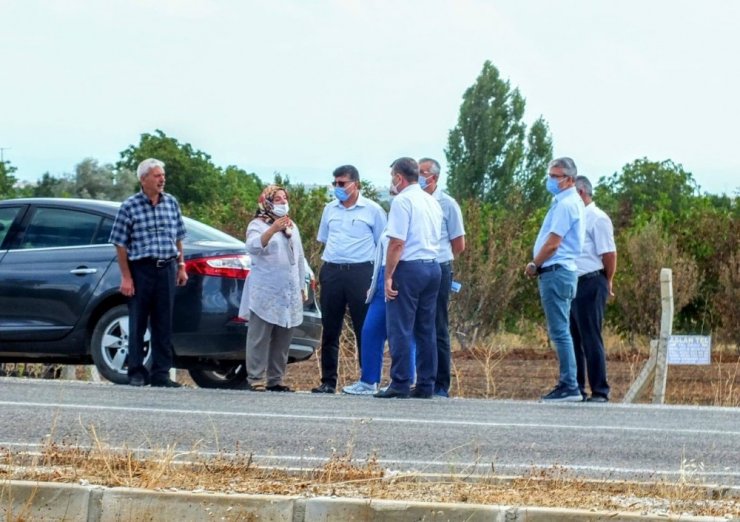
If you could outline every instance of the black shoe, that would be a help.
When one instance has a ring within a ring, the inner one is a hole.
[[[541,400],[545,402],[582,402],[583,398],[578,388],[573,389],[571,390],[559,384],[547,394],[541,397]]]
[[[608,397],[607,397],[600,395],[592,395],[586,399],[587,402],[604,403],[608,402]]]
[[[145,378],[141,375],[137,374],[130,377],[129,378],[129,385],[137,387],[141,387],[146,385],[146,383]]]
[[[182,384],[175,382],[168,378],[163,380],[153,380],[151,383],[151,387],[178,388],[182,387]]]
[[[278,384],[276,385],[268,386],[267,385],[265,389],[268,391],[275,392],[293,392],[293,390],[287,386]]]
[[[409,398],[410,394],[408,393],[403,393],[389,387],[372,395],[376,398],[394,398],[405,399]]]
[[[336,391],[335,387],[330,385],[326,383],[322,383],[320,386],[316,387],[311,390],[312,393],[321,393],[332,394],[336,393]]]
[[[411,392],[410,394],[410,398],[425,399],[430,399],[434,396],[432,392],[421,392],[423,391],[416,389],[418,388],[414,388]]]

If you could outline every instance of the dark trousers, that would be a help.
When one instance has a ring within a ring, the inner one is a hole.
[[[436,329],[437,355],[438,362],[436,380],[434,389],[435,393],[442,392],[447,395],[449,391],[451,379],[451,355],[449,331],[449,318],[448,309],[452,278],[452,267],[451,262],[440,263],[441,275],[440,284],[436,302],[436,317],[435,321]]]
[[[167,379],[173,360],[173,347],[171,339],[173,306],[175,293],[177,264],[172,261],[159,268],[151,260],[129,261],[135,292],[128,302],[129,314],[129,337],[128,372],[129,378],[136,374],[156,380]],[[148,325],[150,327],[151,341],[152,365],[149,373],[144,365],[144,336]]]
[[[434,262],[399,261],[393,276],[394,286],[398,291],[397,298],[387,302],[386,311],[386,321],[391,359],[391,381],[390,388],[401,393],[409,393],[412,379],[410,351],[416,339],[416,389],[421,393],[433,393],[437,371],[436,325],[433,319],[436,313],[437,296],[441,276],[439,264]]]
[[[337,379],[339,348],[339,343],[346,309],[349,309],[353,329],[356,338],[358,362],[360,361],[361,333],[368,306],[365,302],[372,277],[373,269],[372,263],[337,264],[325,262],[322,266],[319,276],[320,288],[320,302],[322,313],[322,320],[321,369],[322,373],[321,382],[333,387],[337,386]]]
[[[604,396],[608,398],[610,389],[607,381],[605,353],[602,336],[602,328],[608,293],[607,279],[603,272],[596,272],[579,277],[578,283],[577,294],[571,305],[570,320],[570,329],[573,340],[577,369],[577,379],[580,390],[585,395],[585,381],[587,376],[592,395]]]

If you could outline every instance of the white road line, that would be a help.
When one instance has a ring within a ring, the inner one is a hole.
[[[471,421],[424,419],[407,419],[388,417],[347,416],[280,414],[261,412],[238,412],[232,411],[198,410],[92,405],[68,403],[46,403],[11,401],[0,401],[0,406],[6,405],[10,406],[65,409],[76,410],[130,412],[160,414],[174,414],[255,418],[291,419],[299,420],[364,422],[396,424],[410,424],[448,426],[487,427],[512,427],[545,429],[582,430],[582,425],[526,423],[507,423]],[[678,428],[632,427],[624,426],[588,425],[589,431],[596,431],[643,432],[700,435],[740,436],[740,432],[734,431],[710,430]]]

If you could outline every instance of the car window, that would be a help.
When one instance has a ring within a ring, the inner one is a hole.
[[[109,243],[110,235],[113,224],[113,220],[109,218],[104,218],[102,221],[93,241],[94,244],[104,244]]]
[[[9,232],[12,225],[17,215],[20,210],[20,207],[15,207],[13,208],[0,208],[0,247],[2,245]]]
[[[79,246],[92,244],[94,240],[98,240],[98,234],[103,218],[98,215],[68,209],[46,208],[37,208],[27,228],[19,247],[22,249],[56,247]]]
[[[224,243],[233,243],[236,245],[243,246],[243,242],[221,231],[210,226],[190,218],[184,218],[187,235],[187,241],[193,243],[208,241],[216,241]]]

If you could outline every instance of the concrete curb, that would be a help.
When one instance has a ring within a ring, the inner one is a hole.
[[[649,515],[611,511],[594,511],[569,509],[445,503],[436,503],[324,497],[308,498],[295,496],[176,492],[23,481],[3,481],[0,490],[0,520],[21,520],[79,522],[110,522],[124,520],[148,521],[167,520],[182,522],[209,520],[258,520],[288,522],[340,522],[377,520],[399,522],[415,521],[504,522],[635,521],[728,522],[724,517]]]

